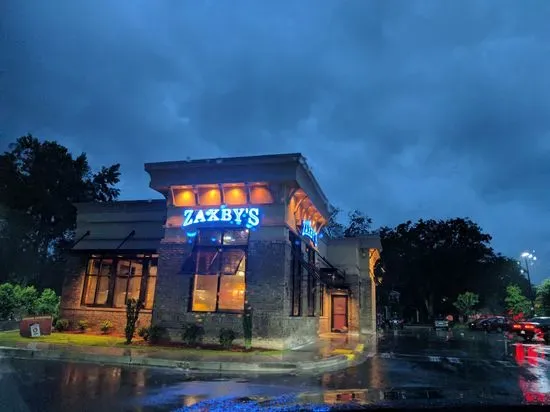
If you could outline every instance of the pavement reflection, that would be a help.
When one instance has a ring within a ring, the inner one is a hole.
[[[547,359],[547,353],[550,352],[550,348],[544,346],[540,344],[527,344],[517,343],[515,346],[514,358],[519,367],[525,367],[525,373],[518,374],[519,386],[523,394],[525,403],[530,404],[550,404],[550,374],[549,369],[550,363]]]
[[[375,405],[389,404],[397,406],[404,402],[425,405],[444,404],[550,404],[550,346],[516,343],[499,334],[456,332],[435,332],[428,330],[407,330],[382,334],[375,345],[371,345],[372,356],[363,364],[340,371],[317,376],[305,375],[224,377],[217,375],[191,375],[182,371],[120,367],[42,361],[0,360],[0,410],[50,411],[89,410],[123,410],[152,411],[185,408],[200,410],[223,410],[239,404],[243,410],[263,408],[274,409],[287,403],[340,405],[346,404]]]

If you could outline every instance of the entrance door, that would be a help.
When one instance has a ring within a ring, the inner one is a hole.
[[[332,324],[331,328],[332,332],[347,332],[348,326],[348,297],[341,295],[332,295]]]

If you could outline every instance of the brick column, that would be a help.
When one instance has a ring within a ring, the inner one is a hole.
[[[168,328],[180,329],[183,319],[188,311],[190,296],[190,290],[192,279],[192,274],[182,273],[184,263],[189,257],[192,251],[192,245],[187,243],[162,243],[159,249],[158,270],[153,313],[153,324],[159,325]]]

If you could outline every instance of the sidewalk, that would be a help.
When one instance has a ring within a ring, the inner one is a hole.
[[[156,347],[140,349],[132,348],[53,344],[33,341],[6,346],[0,346],[0,357],[7,357],[21,359],[62,360],[64,361],[85,362],[113,365],[126,365],[174,368],[188,372],[233,373],[251,372],[262,373],[318,373],[337,370],[361,363],[369,357],[367,340],[372,340],[372,338],[332,334],[320,336],[317,342],[294,350],[280,352],[274,355],[254,353],[214,354],[210,353],[206,356],[194,353],[185,353],[185,350],[164,349]]]

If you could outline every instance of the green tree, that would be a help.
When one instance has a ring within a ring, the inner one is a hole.
[[[348,214],[348,225],[345,229],[343,233],[344,237],[354,237],[366,235],[370,234],[371,232],[372,219],[362,212],[358,210],[354,210]]]
[[[382,245],[382,258],[386,271],[382,288],[388,293],[390,289],[400,291],[400,304],[405,307],[415,308],[431,319],[435,314],[454,310],[452,303],[462,291],[467,290],[480,294],[477,287],[479,277],[485,275],[487,262],[495,255],[490,245],[491,236],[483,232],[481,228],[469,219],[455,218],[444,220],[420,220],[415,223],[409,221],[392,228],[385,227],[380,230]]]
[[[479,303],[479,297],[477,294],[470,292],[465,292],[457,296],[457,300],[453,304],[462,316],[463,315],[468,316],[473,314],[475,306]]]
[[[15,318],[15,312],[17,308],[17,301],[14,289],[14,286],[10,283],[4,283],[0,285],[0,320],[9,320]]]
[[[522,292],[520,287],[516,285],[509,285],[506,289],[507,295],[505,299],[507,309],[514,315],[525,314],[530,312],[530,303],[526,296]]]
[[[542,284],[537,287],[536,292],[536,300],[535,304],[536,308],[536,314],[543,316],[550,316],[550,278],[546,278],[542,283]]]
[[[339,221],[339,216],[341,212],[341,208],[333,208],[330,215],[327,223],[323,229],[324,234],[329,238],[334,239],[342,238],[344,236],[344,232],[345,228]]]
[[[73,204],[77,202],[100,201],[112,201],[118,197],[119,191],[115,186],[119,181],[119,164],[101,168],[96,174],[92,172],[84,152],[74,158],[67,148],[53,141],[41,141],[29,134],[16,140],[0,158],[0,217],[3,221],[0,234],[0,246],[2,261],[0,268],[0,281],[12,280],[21,283],[33,283],[43,287],[52,287],[59,291],[62,277],[56,264],[62,260],[62,250],[72,242],[76,218],[76,210]]]
[[[354,210],[348,213],[348,220],[347,225],[340,223],[339,216],[343,211],[339,208],[334,208],[332,211],[327,224],[323,229],[325,234],[330,238],[356,237],[370,234],[371,232],[372,219],[362,212],[358,210]]]

